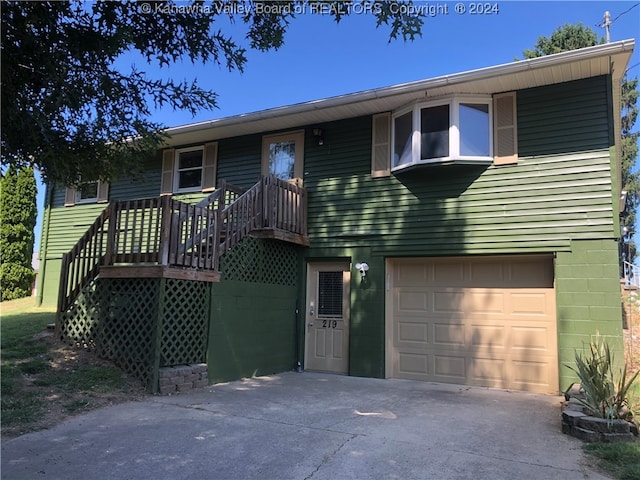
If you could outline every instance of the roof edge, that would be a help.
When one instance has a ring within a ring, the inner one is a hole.
[[[455,85],[471,81],[484,80],[499,76],[519,73],[569,63],[576,60],[582,60],[632,52],[635,45],[635,39],[628,39],[530,59],[525,59],[503,64],[451,74],[400,84],[372,89],[284,106],[276,107],[249,113],[241,114],[200,122],[167,128],[163,131],[170,135],[179,135],[217,127],[230,126],[241,123],[261,120],[322,109],[342,106],[363,101],[376,99],[433,88]]]

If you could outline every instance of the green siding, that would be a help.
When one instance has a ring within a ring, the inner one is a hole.
[[[145,172],[145,177],[137,180],[129,179],[120,179],[113,182],[110,186],[110,199],[125,200],[129,200],[147,198],[154,198],[160,196],[160,184],[161,174],[160,163],[154,168],[150,168]]]
[[[42,284],[38,287],[39,289],[38,294],[42,293],[41,305],[48,308],[57,306],[59,281],[60,283],[61,258],[48,258],[46,261],[46,272],[41,277]],[[41,259],[41,265],[45,264]]]
[[[384,291],[385,274],[384,258],[372,255],[369,249],[354,249],[350,252],[353,263],[366,261],[370,268],[364,281],[358,272],[352,269],[351,282],[350,354],[349,375],[381,378],[385,377],[385,312]]]
[[[524,90],[517,93],[518,139],[519,155],[526,156],[574,152],[607,148],[612,145],[610,116],[612,110],[607,75],[593,78]]]
[[[259,179],[261,174],[261,161],[262,135],[251,135],[238,138],[233,138],[219,141],[218,146],[218,167],[217,171],[218,185],[221,180],[225,180],[233,185],[244,188],[249,188],[255,184]]]
[[[212,286],[212,296],[209,335],[208,358],[209,380],[213,383],[291,370],[295,367],[296,355],[296,287],[244,282],[227,280]]]
[[[51,206],[44,206],[51,209],[48,213],[49,220],[47,224],[48,233],[41,243],[40,260],[42,274],[41,279],[42,305],[47,307],[56,306],[62,256],[70,250],[103,210],[107,204],[82,204],[69,207],[64,207],[64,187],[55,187],[52,193]]]
[[[67,207],[52,207],[49,230],[49,236],[47,248],[47,259],[60,259],[64,253],[67,253],[106,207],[106,204],[89,204]]]
[[[607,338],[613,348],[616,360],[622,360],[623,356],[622,344],[621,295],[618,273],[618,243],[613,240],[593,240],[589,241],[572,241],[570,252],[559,252],[555,262],[558,341],[559,356],[560,389],[566,389],[577,378],[566,365],[575,366],[574,352],[589,344],[592,337],[598,333]]]
[[[611,237],[615,236],[612,206],[611,161],[608,149],[583,153],[521,158],[517,165],[482,169],[475,167],[432,167],[374,180],[365,172],[368,167],[368,156],[356,154],[338,155],[335,147],[331,160],[307,156],[305,185],[309,190],[309,236],[314,247],[369,246],[377,253],[395,255],[453,255],[568,250],[570,239]],[[364,132],[370,125],[370,119],[359,119],[332,126],[364,151],[369,147],[369,137],[363,133],[358,137],[353,132]]]

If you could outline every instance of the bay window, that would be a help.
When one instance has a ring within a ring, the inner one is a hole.
[[[393,115],[392,128],[392,170],[398,170],[418,165],[452,163],[488,164],[493,161],[492,140],[492,97],[472,97],[459,95],[441,100],[417,104],[407,109],[400,110]]]

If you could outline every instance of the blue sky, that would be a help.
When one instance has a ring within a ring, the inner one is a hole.
[[[637,1],[531,1],[506,1],[488,2],[491,6],[489,14],[470,13],[478,3],[449,1],[420,2],[414,0],[415,4],[436,13],[425,19],[422,36],[411,42],[399,40],[388,42],[389,28],[383,25],[377,29],[372,15],[357,11],[337,24],[330,17],[301,12],[291,23],[285,37],[285,45],[278,50],[269,52],[248,51],[245,72],[228,72],[224,67],[195,65],[186,62],[161,70],[137,60],[133,56],[122,59],[123,68],[135,62],[137,68],[153,76],[168,76],[177,80],[197,78],[200,85],[218,93],[218,110],[200,112],[196,117],[168,108],[154,112],[153,119],[167,126],[175,126],[360,91],[510,62],[522,57],[522,50],[533,48],[539,36],[548,36],[560,25],[582,23],[604,37],[603,12],[610,11],[613,22],[610,28],[611,41],[640,37],[640,7]],[[234,25],[222,19],[217,27],[235,36],[236,41],[244,43],[245,30],[241,22]],[[629,62],[631,78],[640,76],[640,45]],[[40,218],[43,206],[44,187],[40,187],[38,202]],[[456,13],[456,3],[464,4],[465,13]],[[37,245],[40,237],[40,221],[36,227]]]

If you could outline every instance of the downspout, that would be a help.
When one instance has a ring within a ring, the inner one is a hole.
[[[43,289],[47,260],[48,240],[53,190],[48,183],[45,183],[46,188],[45,199],[45,214],[43,220],[41,235],[41,239],[39,251],[39,258],[40,262],[36,287],[37,292],[35,301],[36,307],[40,307],[42,305],[43,297]]]

